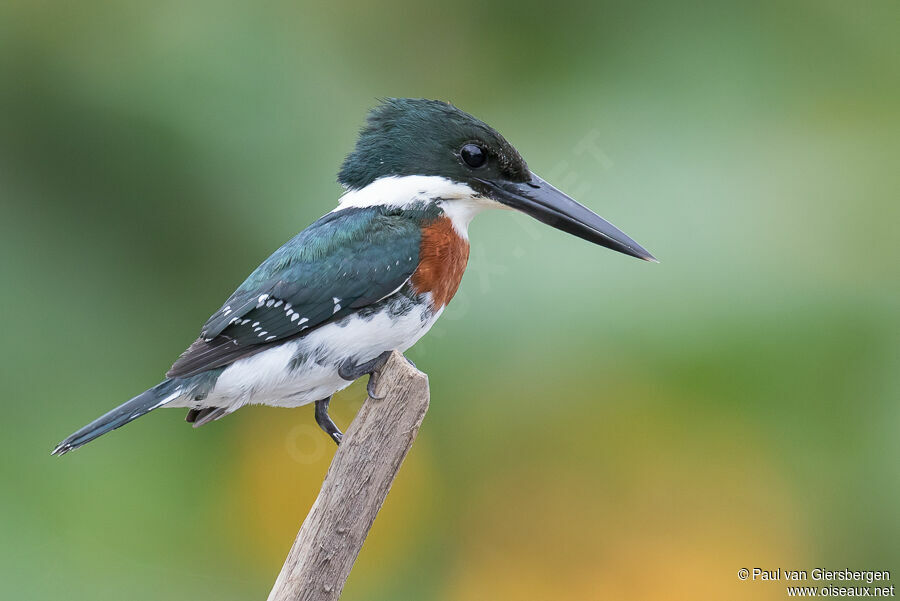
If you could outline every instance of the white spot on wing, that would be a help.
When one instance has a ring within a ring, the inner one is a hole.
[[[364,361],[375,357],[388,347],[404,351],[411,346],[430,328],[442,311],[426,311],[426,305],[417,305],[407,314],[397,317],[387,311],[374,314],[364,319],[352,314],[335,324],[327,324],[300,337],[236,361],[225,369],[205,402],[232,409],[249,404],[258,403],[279,406],[296,407],[328,396],[348,385],[337,373],[336,363],[349,355]],[[308,360],[298,366],[293,360],[299,356],[315,356],[323,362]]]
[[[408,278],[403,282],[396,288],[387,294],[383,296],[376,301],[374,302],[379,302],[384,299],[394,294],[404,287],[404,286],[408,281],[409,283],[410,278]]]

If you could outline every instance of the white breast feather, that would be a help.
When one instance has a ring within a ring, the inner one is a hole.
[[[225,407],[232,411],[246,404],[262,404],[285,407],[295,407],[325,398],[351,384],[338,375],[338,365],[350,357],[356,362],[364,362],[374,358],[386,350],[406,351],[430,329],[443,310],[430,313],[429,303],[415,305],[407,314],[399,317],[391,317],[387,310],[364,318],[352,313],[335,323],[324,325],[305,336],[237,361],[225,369],[212,390],[203,402],[204,406]],[[290,365],[296,356],[305,357],[295,368]]]

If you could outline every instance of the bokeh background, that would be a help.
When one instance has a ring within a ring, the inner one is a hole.
[[[155,382],[242,278],[281,243],[334,206],[340,190],[333,177],[368,109],[386,95],[447,99],[495,126],[519,148],[533,169],[620,226],[662,259],[658,266],[619,256],[510,213],[484,214],[471,226],[472,258],[459,294],[437,326],[408,355],[430,376],[433,408],[345,588],[345,600],[784,599],[784,585],[738,581],[740,567],[892,569],[900,580],[900,285],[900,42],[900,6],[895,1],[701,2],[456,2],[452,3],[138,2],[1,0],[0,5],[0,232],[3,426],[0,442],[0,596],[6,599],[261,599],[267,594],[326,470],[334,448],[315,428],[311,409],[251,408],[196,431],[185,425],[182,411],[158,411],[60,460],[48,452],[65,435]],[[338,423],[348,424],[365,393],[357,383],[332,403]]]

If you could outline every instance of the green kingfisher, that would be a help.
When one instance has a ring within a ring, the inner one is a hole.
[[[288,408],[314,403],[316,423],[338,444],[343,436],[328,414],[330,396],[364,375],[369,375],[368,392],[374,396],[373,382],[391,350],[405,351],[429,331],[457,290],[469,258],[468,225],[474,216],[488,207],[518,210],[546,224],[607,248],[647,261],[655,261],[654,256],[621,231],[532,172],[515,148],[490,126],[446,102],[421,99],[388,99],[370,112],[352,153],[345,159],[337,179],[345,189],[337,207],[292,238],[255,269],[204,325],[198,338],[174,363],[162,381],[67,437],[52,452],[60,456],[159,407],[188,408],[187,419],[196,428],[253,403]]]

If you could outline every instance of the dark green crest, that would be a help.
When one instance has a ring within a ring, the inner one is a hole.
[[[515,148],[496,131],[485,123],[449,104],[441,101],[421,99],[390,98],[369,113],[366,124],[361,131],[354,151],[346,158],[338,175],[338,181],[347,188],[359,189],[384,176],[430,175],[443,177],[478,188],[478,180],[491,179],[524,182],[530,179],[528,167]],[[475,167],[465,161],[479,163],[471,158],[473,150],[484,152],[483,163]]]

